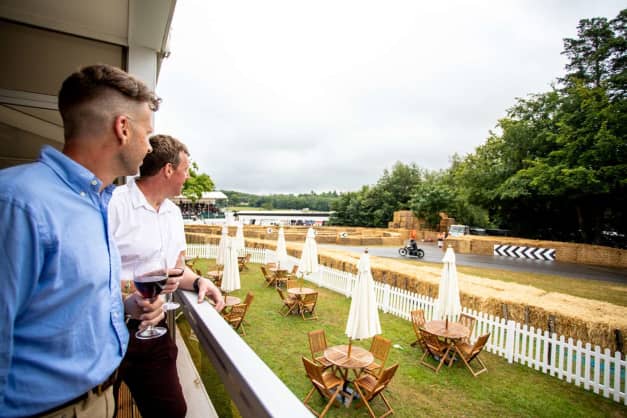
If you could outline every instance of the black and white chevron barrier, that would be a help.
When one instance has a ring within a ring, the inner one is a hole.
[[[540,248],[509,245],[498,245],[494,244],[494,255],[507,256],[519,258],[526,258],[540,260],[551,261],[555,261],[555,249]]]

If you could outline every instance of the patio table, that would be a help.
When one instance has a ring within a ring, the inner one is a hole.
[[[425,323],[424,327],[427,331],[431,333],[447,340],[455,340],[463,338],[469,336],[470,330],[465,326],[460,323],[448,321],[448,327],[447,329],[445,320],[432,320]]]
[[[348,385],[353,382],[348,378],[349,371],[352,370],[355,377],[359,377],[363,369],[374,362],[374,357],[372,353],[364,348],[352,345],[350,359],[347,355],[348,351],[348,345],[338,345],[326,348],[323,354],[325,358],[335,366],[340,372],[346,382],[343,389],[344,395],[349,398],[346,406],[350,405],[351,401],[356,394],[356,390],[348,391]]]
[[[295,287],[287,289],[288,294],[301,298],[300,297],[307,294],[316,293],[315,289],[310,288],[306,287]]]
[[[225,308],[223,309],[223,313],[226,313],[228,308],[241,303],[241,299],[238,297],[228,295],[224,297],[225,304]],[[215,303],[212,299],[206,298],[206,299],[211,305],[215,305]]]

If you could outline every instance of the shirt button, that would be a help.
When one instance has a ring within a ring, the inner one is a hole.
[[[114,318],[118,318],[118,313],[116,312],[114,312],[113,315]]]
[[[82,191],[79,193],[81,197],[85,197],[86,193],[85,195],[85,192]]]
[[[96,180],[92,180],[91,183],[91,184],[95,186],[96,184],[97,186],[97,181]]]

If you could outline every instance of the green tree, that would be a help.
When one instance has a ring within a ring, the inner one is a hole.
[[[440,212],[445,212],[450,213],[452,208],[454,208],[456,199],[455,191],[446,183],[443,173],[434,172],[427,175],[423,181],[415,187],[410,202],[411,209],[417,217],[423,219],[428,227],[435,228],[439,225],[440,219]]]
[[[214,190],[214,184],[209,175],[203,173],[199,173],[199,169],[197,163],[193,162],[189,172],[189,178],[185,182],[183,187],[182,194],[194,202],[202,197],[202,193],[212,191]]]

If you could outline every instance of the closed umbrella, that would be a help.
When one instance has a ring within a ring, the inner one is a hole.
[[[277,268],[279,268],[282,264],[286,269],[288,261],[288,257],[286,249],[286,244],[283,227],[281,226],[278,233],[278,237],[276,250],[275,255],[276,253]]]
[[[225,223],[222,227],[221,236],[217,252],[216,264],[220,265],[224,265],[225,263],[226,247],[226,243],[228,236],[228,228]]]
[[[444,264],[439,287],[438,298],[435,309],[436,318],[445,319],[446,327],[448,327],[448,320],[458,316],[461,312],[461,307],[455,259],[455,254],[451,246],[448,247],[442,260]]]
[[[234,244],[234,239],[227,237],[226,240],[226,253],[223,274],[220,288],[225,293],[231,292],[240,289],[240,278],[237,254]]]
[[[299,264],[299,272],[301,272],[304,278],[308,278],[312,275],[318,273],[319,269],[318,259],[317,244],[315,240],[315,232],[313,228],[309,228],[307,233],[306,238],[301,257]]]
[[[358,264],[358,270],[357,283],[352,295],[352,299],[346,329],[346,334],[349,338],[348,358],[350,357],[352,344],[352,339],[365,339],[381,333],[381,329],[374,288],[374,284],[371,271],[369,255],[365,252],[361,257]]]
[[[243,230],[243,226],[242,222],[237,223],[237,227],[235,239],[234,246],[237,256],[243,256],[245,251],[245,242]]]

